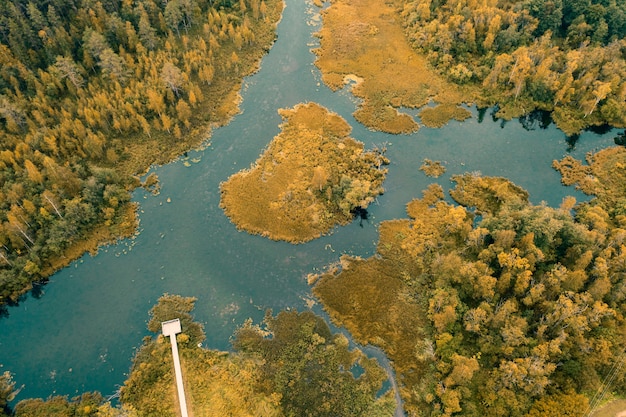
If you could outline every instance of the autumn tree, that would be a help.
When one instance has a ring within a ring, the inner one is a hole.
[[[224,92],[236,86],[240,79],[220,63],[230,63],[234,49],[238,54],[238,68],[247,73],[274,38],[273,22],[253,19],[250,10],[235,4],[220,6],[211,2],[193,0],[124,2],[108,1],[9,1],[0,2],[0,199],[0,304],[10,298],[14,300],[35,281],[41,281],[63,264],[64,250],[82,241],[97,225],[106,228],[109,238],[129,231],[133,223],[128,191],[135,184],[131,174],[145,170],[148,163],[164,162],[207,138],[187,133],[201,130],[194,127],[221,120]],[[272,1],[265,6],[276,16],[281,4]],[[118,174],[105,173],[112,166]],[[141,158],[134,158],[129,152],[141,154]],[[192,114],[191,108],[205,109]],[[222,29],[228,36],[219,38]],[[172,134],[176,141],[165,139]]]
[[[55,63],[52,67],[52,70],[57,73],[57,76],[61,79],[66,79],[73,85],[75,89],[81,88],[85,83],[83,76],[81,74],[81,70],[71,57],[64,57],[58,56]]]
[[[178,97],[184,81],[183,76],[181,70],[177,66],[172,63],[168,61],[163,66],[161,72],[161,78],[165,85],[165,87],[172,91]]]

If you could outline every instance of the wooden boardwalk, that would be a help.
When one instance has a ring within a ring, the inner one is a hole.
[[[175,371],[175,375],[178,393],[181,415],[183,417],[188,417],[186,401],[183,383],[182,373],[177,345],[176,334],[181,333],[181,325],[179,319],[162,322],[162,331],[164,336],[169,336],[170,338]]]

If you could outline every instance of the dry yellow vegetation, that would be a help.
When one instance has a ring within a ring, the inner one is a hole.
[[[446,172],[446,167],[439,161],[433,161],[429,159],[424,159],[422,165],[419,169],[425,173],[429,177],[437,178],[442,175]]]
[[[452,118],[458,121],[462,121],[471,117],[471,112],[465,108],[456,105],[452,103],[445,103],[447,104],[442,104],[435,107],[425,107],[420,113],[420,118],[423,124],[429,127],[441,127],[448,123]]]
[[[592,417],[622,417],[626,416],[626,400],[622,399],[618,399],[613,401],[612,401],[599,409],[592,414]]]
[[[282,132],[277,135],[251,169],[239,172],[230,177],[221,187],[222,195],[221,206],[232,221],[238,228],[276,240],[283,240],[295,243],[308,241],[328,232],[337,224],[346,224],[353,219],[353,210],[359,207],[364,208],[383,192],[382,184],[387,170],[381,167],[388,162],[378,151],[364,151],[363,144],[347,136],[352,129],[343,118],[314,103],[296,105],[293,109],[278,110],[285,121],[282,125]]]
[[[322,72],[322,79],[332,90],[339,90],[356,76],[363,80],[351,86],[353,94],[363,100],[355,114],[356,119],[369,128],[395,134],[418,131],[418,123],[410,116],[396,111],[399,107],[420,108],[432,100],[445,106],[437,108],[437,117],[433,117],[432,110],[428,110],[422,120],[425,125],[435,127],[443,125],[451,118],[466,118],[468,114],[466,109],[456,107],[473,95],[449,83],[429,67],[426,59],[411,48],[406,39],[396,5],[392,0],[384,3],[372,0],[336,0],[322,12],[324,25],[318,34],[321,47],[315,50],[317,57],[316,64]]]
[[[599,203],[606,209],[616,210],[618,205],[623,206],[626,193],[624,186],[626,182],[626,148],[619,146],[605,149],[593,154],[588,154],[586,158],[587,165],[570,156],[566,156],[560,161],[553,161],[553,167],[561,173],[563,185],[574,185],[584,193],[596,196]]]

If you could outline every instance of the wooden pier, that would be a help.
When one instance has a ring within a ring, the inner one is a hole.
[[[176,334],[181,333],[181,326],[179,318],[163,322],[162,323],[162,332],[164,336],[169,336],[170,338],[175,371],[175,375],[178,393],[180,408],[182,417],[188,417],[186,401],[183,383],[182,373],[177,345]]]

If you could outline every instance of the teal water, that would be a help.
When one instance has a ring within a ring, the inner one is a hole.
[[[157,197],[138,189],[133,199],[140,203],[140,232],[136,238],[103,248],[95,258],[87,255],[53,276],[38,298],[30,297],[8,311],[8,317],[0,318],[0,370],[11,370],[18,385],[25,385],[16,400],[58,394],[71,396],[89,390],[99,390],[105,395],[113,394],[126,377],[134,351],[147,333],[148,311],[164,292],[197,297],[195,317],[205,325],[208,348],[229,349],[231,332],[248,317],[260,322],[266,309],[304,308],[311,295],[305,277],[338,260],[341,254],[368,256],[374,252],[378,225],[383,220],[405,217],[405,205],[433,181],[449,189],[451,175],[475,171],[509,178],[529,191],[534,204],[543,201],[555,207],[567,194],[583,198],[573,188],[561,186],[558,173],[551,168],[551,162],[569,153],[582,160],[586,152],[611,145],[614,134],[597,135],[587,131],[571,150],[564,135],[554,127],[527,131],[515,120],[503,125],[488,116],[479,124],[476,109],[471,109],[475,117],[462,123],[454,122],[441,129],[421,129],[417,134],[394,136],[372,132],[357,124],[351,115],[357,103],[347,90],[333,93],[322,85],[310,50],[315,44],[312,8],[301,0],[289,0],[278,30],[278,40],[264,60],[260,71],[244,81],[242,111],[229,125],[215,130],[209,147],[170,164],[152,169],[161,179],[161,193]],[[303,245],[292,245],[238,232],[219,208],[219,184],[235,172],[250,166],[279,130],[278,109],[313,100],[342,115],[353,127],[352,136],[371,147],[386,144],[390,163],[385,194],[369,207],[370,220],[360,227],[358,221],[334,230],[333,234]],[[447,173],[435,181],[418,170],[424,158],[446,162]]]

